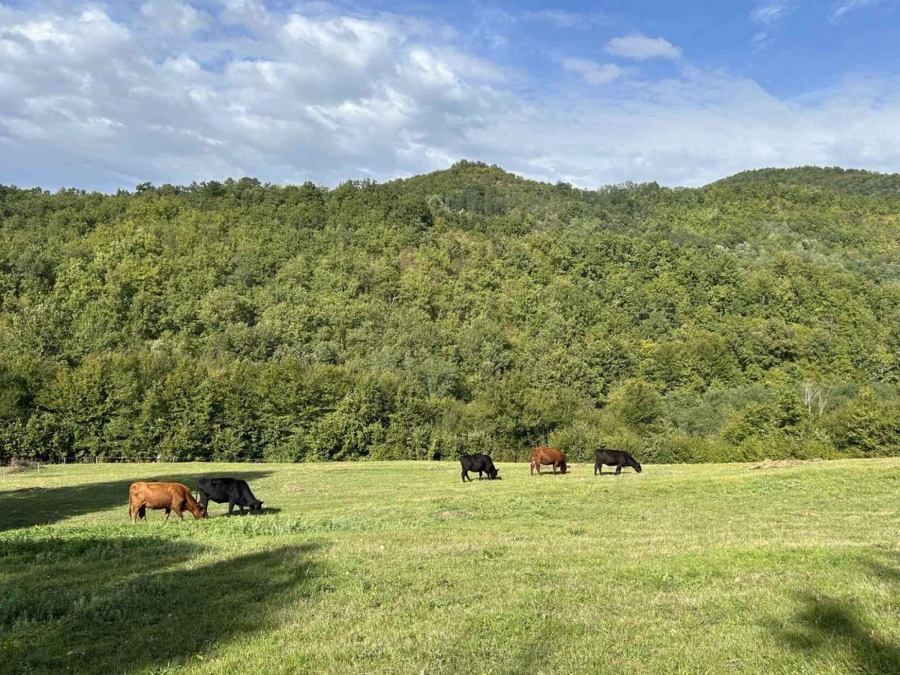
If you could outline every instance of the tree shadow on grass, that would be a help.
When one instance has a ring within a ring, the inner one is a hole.
[[[800,596],[803,607],[789,625],[777,628],[783,641],[792,649],[814,657],[833,658],[838,655],[847,655],[855,664],[860,673],[900,673],[900,646],[890,643],[877,634],[877,623],[866,618],[864,609],[858,603],[813,593],[807,593]],[[895,584],[900,582],[900,571],[895,566],[878,561],[867,560],[865,564],[873,574],[886,579]]]
[[[122,506],[124,520],[128,514],[128,492],[130,484],[138,480],[172,481],[185,484],[196,494],[197,477],[204,475],[203,470],[192,474],[174,473],[122,480],[90,483],[50,488],[30,488],[0,491],[0,532],[8,530],[58,522],[70,517],[101,511],[117,506]],[[271,475],[271,470],[228,473],[234,477],[250,481]]]
[[[52,672],[117,673],[180,664],[227,641],[276,628],[284,607],[313,596],[321,588],[321,565],[313,559],[316,545],[298,545],[241,555],[195,567],[191,562],[208,551],[203,545],[139,534],[116,537],[75,536],[65,540],[15,535],[0,545],[0,661],[12,673],[48,673]]]

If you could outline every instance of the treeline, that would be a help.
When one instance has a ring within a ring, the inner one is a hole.
[[[900,453],[900,286],[900,194],[895,176],[815,169],[743,175],[699,189],[665,189],[654,184],[617,186],[591,191],[528,181],[483,164],[462,161],[449,170],[385,184],[349,182],[336,187],[264,185],[253,179],[158,187],[146,184],[112,195],[0,188],[0,460],[102,458],[315,461],[367,458],[447,459],[465,452],[491,452],[497,460],[524,459],[530,446],[550,443],[577,460],[587,459],[598,442],[633,450],[646,462],[728,461],[796,457],[870,456]]]

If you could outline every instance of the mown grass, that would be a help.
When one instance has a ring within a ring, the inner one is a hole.
[[[590,466],[576,466],[567,476],[530,476],[527,465],[500,465],[502,480],[461,484],[457,463],[380,463],[308,465],[103,465],[61,466],[0,477],[0,672],[178,673],[677,673],[900,673],[900,553],[898,507],[900,460],[857,460],[757,469],[748,465],[646,466],[644,474],[594,477]],[[209,520],[162,523],[162,512],[148,512],[149,524],[130,525],[127,514],[127,486],[133,479],[180,479],[193,488],[203,474],[243,475],[271,510],[259,517],[224,517],[226,506],[216,505]]]

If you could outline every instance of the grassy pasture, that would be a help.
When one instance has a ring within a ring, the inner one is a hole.
[[[767,469],[744,465],[646,466],[644,474],[594,477],[590,465],[576,465],[568,476],[529,476],[528,465],[499,464],[502,481],[461,484],[458,464],[413,462],[306,465],[64,465],[18,474],[0,473],[0,672],[169,673],[893,673],[900,672],[900,459],[823,462]],[[162,523],[163,512],[148,512],[149,524],[130,525],[126,501],[129,482],[157,478],[183,481],[192,488],[204,473],[245,476],[269,511],[260,517],[224,517],[228,505],[213,505],[209,520]]]

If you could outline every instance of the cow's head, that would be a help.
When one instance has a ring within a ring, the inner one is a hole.
[[[498,473],[499,473],[498,469],[495,467],[491,467],[493,468],[488,471],[488,476],[491,480],[498,479],[499,479]]]
[[[565,461],[564,461],[559,464],[559,469],[562,474],[566,473],[568,469],[568,467]]]
[[[641,465],[636,461],[636,460],[633,459],[629,460],[630,467],[631,465],[637,473],[641,473],[642,469]]]
[[[250,513],[261,513],[262,507],[263,502],[260,500],[256,500],[250,504]]]
[[[199,503],[195,503],[195,506],[192,508],[189,507],[193,516],[197,519],[203,518],[207,516],[206,510],[203,505]]]

